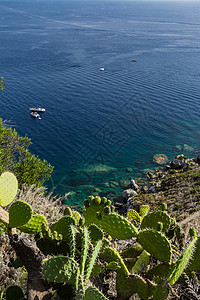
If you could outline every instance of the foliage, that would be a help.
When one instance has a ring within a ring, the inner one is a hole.
[[[148,207],[143,207],[138,215],[132,212],[129,219],[135,222],[134,215],[137,219],[137,229],[130,221],[114,212],[110,201],[104,198],[90,196],[85,202],[83,217],[75,213],[68,207],[63,216],[55,222],[49,225],[45,217],[41,215],[33,215],[31,206],[22,201],[16,201],[11,205],[9,213],[9,223],[5,213],[5,220],[2,207],[1,220],[7,228],[11,240],[13,241],[12,230],[17,230],[22,232],[34,234],[37,246],[46,257],[44,265],[40,264],[43,276],[54,291],[60,300],[65,299],[66,295],[70,299],[97,299],[108,299],[94,286],[86,286],[93,275],[98,275],[104,270],[116,272],[116,286],[118,299],[127,299],[136,293],[143,299],[166,299],[169,293],[169,287],[177,283],[180,279],[184,281],[184,271],[189,277],[197,269],[196,265],[199,265],[200,247],[200,237],[197,237],[195,231],[191,229],[190,241],[183,251],[179,243],[178,224],[164,211],[164,206],[154,212],[149,212]],[[126,249],[122,252],[115,241],[117,237],[124,239],[131,239]],[[12,176],[10,176],[7,183],[3,183],[1,188],[5,189],[4,184],[12,185]],[[12,193],[11,202],[14,196]]]
[[[31,154],[28,148],[31,144],[31,140],[27,136],[21,137],[16,131],[16,130],[9,127],[0,118],[0,174],[7,170],[11,171],[15,174],[17,178],[19,183],[19,187],[21,187],[22,183],[26,183],[29,185],[36,184],[34,185],[41,186],[47,180],[48,180],[54,168],[44,160],[39,159],[39,157]]]

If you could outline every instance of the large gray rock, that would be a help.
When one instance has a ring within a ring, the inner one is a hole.
[[[131,188],[136,191],[138,191],[139,188],[137,184],[136,184],[134,179],[131,179]]]
[[[128,190],[124,190],[122,194],[125,199],[127,200],[132,197],[138,194],[137,193],[135,190],[131,189],[126,189]]]
[[[180,169],[184,168],[185,169],[187,165],[185,159],[181,158],[181,159],[177,157],[177,159],[176,157],[173,161],[172,160],[170,164],[171,168],[176,169]]]

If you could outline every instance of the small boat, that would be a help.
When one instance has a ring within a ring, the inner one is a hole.
[[[36,112],[43,112],[47,111],[43,108],[37,107],[33,107],[28,109],[31,111]]]
[[[31,112],[30,114],[31,116],[40,120],[41,119],[40,114],[39,114],[36,112]]]
[[[104,71],[104,67],[102,67],[101,66],[100,71]]]
[[[132,59],[132,60],[129,61],[131,62],[136,62],[137,60],[136,59]]]

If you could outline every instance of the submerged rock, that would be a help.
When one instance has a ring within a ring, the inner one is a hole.
[[[111,172],[116,171],[116,168],[109,166],[101,164],[95,164],[93,165],[88,165],[87,167],[80,169],[77,170],[78,172],[93,173],[107,172]]]
[[[154,154],[153,161],[154,162],[160,165],[165,164],[168,162],[168,157],[164,154],[156,154],[155,156]]]

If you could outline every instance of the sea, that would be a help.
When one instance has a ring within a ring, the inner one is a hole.
[[[182,153],[190,158],[200,155],[200,2],[184,1],[89,1],[85,0],[61,1],[20,1],[0,0],[0,76],[4,77],[6,88],[0,95],[0,117],[8,122],[22,136],[26,135],[33,141],[29,151],[54,165],[54,172],[46,185],[49,191],[64,198],[67,205],[71,205],[81,209],[84,200],[90,194],[105,196],[114,201],[119,201],[123,190],[131,180],[137,178],[137,182],[145,182],[147,170],[163,168],[154,161],[155,154],[165,154],[170,162],[174,156]],[[30,116],[29,108],[35,106],[44,107],[47,111],[41,115],[41,121]]]

